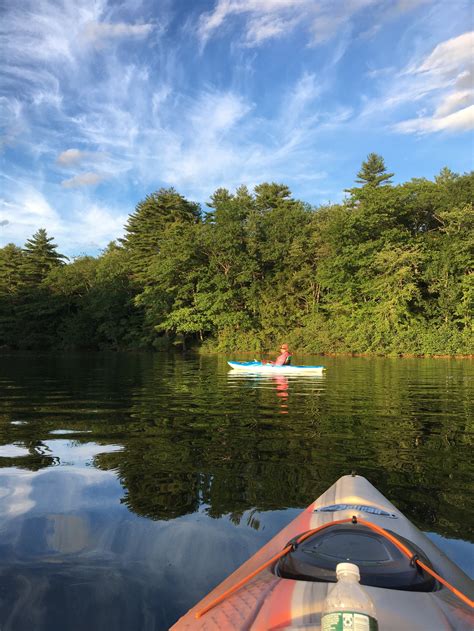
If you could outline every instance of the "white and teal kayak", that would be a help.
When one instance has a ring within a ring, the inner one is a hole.
[[[257,361],[244,362],[232,361],[228,361],[229,366],[234,370],[252,373],[285,374],[306,374],[310,375],[315,374],[322,374],[325,369],[325,366],[303,365],[305,366],[289,365],[284,365],[280,366],[264,363]]]

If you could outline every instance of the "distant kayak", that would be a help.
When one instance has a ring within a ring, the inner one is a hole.
[[[172,631],[258,631],[298,629],[320,630],[321,610],[329,589],[336,581],[336,564],[349,561],[359,566],[361,581],[375,606],[380,631],[471,631],[474,627],[472,603],[473,582],[368,481],[361,476],[343,476],[276,536],[197,604],[172,627]],[[370,628],[364,625],[354,627],[365,631]],[[193,578],[198,583],[199,575]]]
[[[264,364],[258,361],[243,362],[231,361],[227,361],[230,367],[235,370],[255,373],[290,374],[321,374],[325,370],[325,366],[304,365],[306,366],[286,365],[278,366],[270,364]]]

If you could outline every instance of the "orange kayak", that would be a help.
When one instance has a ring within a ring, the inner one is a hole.
[[[335,582],[335,568],[338,563],[347,561],[359,565],[361,581],[375,605],[380,631],[411,631],[472,630],[474,626],[473,603],[474,584],[472,580],[362,476],[343,476],[267,544],[191,609],[172,627],[173,631],[276,630],[302,629],[316,631],[320,629],[321,609],[329,589]]]

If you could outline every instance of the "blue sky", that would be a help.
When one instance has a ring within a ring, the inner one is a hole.
[[[155,0],[19,0],[2,4],[0,26],[1,66],[0,83],[0,247],[11,241],[21,246],[39,227],[45,227],[66,255],[96,254],[111,240],[122,235],[124,223],[138,201],[161,186],[173,186],[188,198],[204,205],[216,188],[275,181],[288,184],[294,196],[315,205],[340,201],[369,151],[382,154],[397,183],[416,177],[433,178],[445,164],[458,173],[473,169],[474,88],[473,59],[473,4],[468,0]]]

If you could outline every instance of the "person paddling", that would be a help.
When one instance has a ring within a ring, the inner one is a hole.
[[[289,347],[286,343],[281,345],[280,350],[280,354],[275,361],[262,361],[262,363],[267,364],[278,366],[288,365],[290,362],[291,354],[289,351]]]

